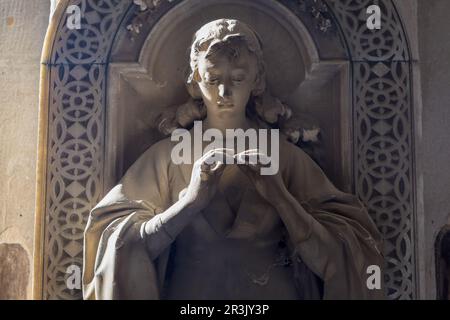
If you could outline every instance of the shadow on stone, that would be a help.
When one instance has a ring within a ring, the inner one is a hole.
[[[19,299],[26,299],[27,291],[27,286],[30,270],[30,263],[26,250],[19,244],[8,244],[4,243],[0,245],[0,300]]]

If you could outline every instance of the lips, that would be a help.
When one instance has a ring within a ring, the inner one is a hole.
[[[231,108],[235,105],[232,103],[225,103],[219,102],[217,103],[219,108]]]

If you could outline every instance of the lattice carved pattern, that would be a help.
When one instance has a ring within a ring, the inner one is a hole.
[[[409,54],[405,34],[393,3],[389,0],[380,1],[368,0],[355,1],[351,0],[328,1],[346,37],[353,66],[353,76],[354,168],[355,190],[357,194],[364,202],[385,240],[384,253],[386,257],[385,274],[385,285],[387,294],[390,299],[414,299],[416,294],[415,271],[414,222],[415,224],[413,141],[412,127],[411,80]],[[377,4],[381,7],[382,30],[369,30],[366,25],[367,18],[366,9],[373,4]]]
[[[55,40],[52,58],[48,65],[50,69],[49,122],[47,184],[44,257],[43,298],[48,299],[81,299],[81,290],[67,288],[66,282],[68,275],[65,270],[71,265],[82,267],[83,234],[90,209],[99,201],[103,191],[104,117],[105,94],[106,90],[105,81],[106,64],[113,39],[122,18],[131,1],[113,0],[72,0],[69,5],[78,5],[82,11],[81,30],[71,30],[66,27],[67,14],[62,18]]]

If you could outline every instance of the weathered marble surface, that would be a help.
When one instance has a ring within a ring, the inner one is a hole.
[[[0,244],[7,246],[14,244],[20,245],[25,258],[15,268],[4,264],[11,263],[0,258],[0,267],[3,271],[2,276],[14,280],[19,273],[25,279],[25,291],[12,289],[7,291],[4,286],[0,283],[0,295],[11,298],[31,298],[32,278],[30,270],[32,271],[35,211],[36,159],[38,147],[37,142],[39,99],[40,59],[45,33],[48,25],[50,2],[46,0],[2,0],[0,4],[0,159]]]

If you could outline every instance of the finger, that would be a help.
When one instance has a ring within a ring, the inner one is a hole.
[[[211,168],[210,166],[212,172],[214,172],[218,170],[219,168],[223,167],[224,163],[221,161],[216,161],[212,166],[211,164]]]
[[[234,150],[229,148],[215,148],[217,149],[212,149],[208,151],[200,158],[201,160],[202,161],[213,156],[217,153],[223,153],[227,155],[232,156],[234,155]]]
[[[260,152],[259,149],[247,149],[249,150],[245,150],[240,153],[241,154],[255,153],[259,153]]]
[[[232,153],[231,155],[230,151],[225,151],[231,149],[217,149],[203,158],[203,163],[208,163],[206,164],[212,165],[218,162],[219,161],[223,163],[227,163],[230,164],[234,163],[234,159]]]
[[[238,164],[243,164],[247,166],[249,166],[253,169],[255,169],[259,168],[259,164],[257,159],[257,155],[255,154],[241,154],[238,159]]]
[[[211,171],[211,167],[212,167],[211,165],[206,163],[202,163],[200,166],[201,173],[202,172],[206,172],[204,173]]]
[[[215,150],[213,149],[208,151],[200,157],[198,161],[201,163],[204,163],[206,159],[210,157],[214,154]]]
[[[235,156],[241,156],[239,157],[248,156],[255,156],[262,155],[264,154],[260,152],[256,149],[251,149],[253,150],[247,150],[239,153]]]
[[[224,156],[225,163],[229,164],[233,164],[234,162],[234,149],[227,148],[223,148],[225,149],[222,149],[222,154],[223,152]]]
[[[231,149],[225,149],[223,150],[228,150],[221,153],[223,159],[222,163],[225,164],[233,164],[234,162],[234,151]]]
[[[269,164],[271,160],[265,153],[260,152],[255,149],[251,149],[253,150],[247,150],[239,154],[241,161],[246,163],[263,165],[264,166]]]
[[[238,154],[237,154],[233,157],[237,160],[237,164],[246,164],[247,159],[246,158],[245,154],[243,152]]]
[[[237,154],[241,155],[249,155],[260,154],[264,154],[258,149],[250,149],[248,150],[243,151]]]
[[[214,174],[216,177],[221,176],[226,167],[225,163],[218,161],[215,166],[211,170]]]
[[[260,162],[265,163],[270,159],[265,153],[257,150],[248,150],[244,152],[243,151],[242,155],[247,156],[257,156]]]
[[[214,149],[207,152],[202,156],[201,161],[203,163],[205,163],[211,165],[215,162],[214,160],[221,155],[218,154],[221,154],[219,150],[221,149]]]

